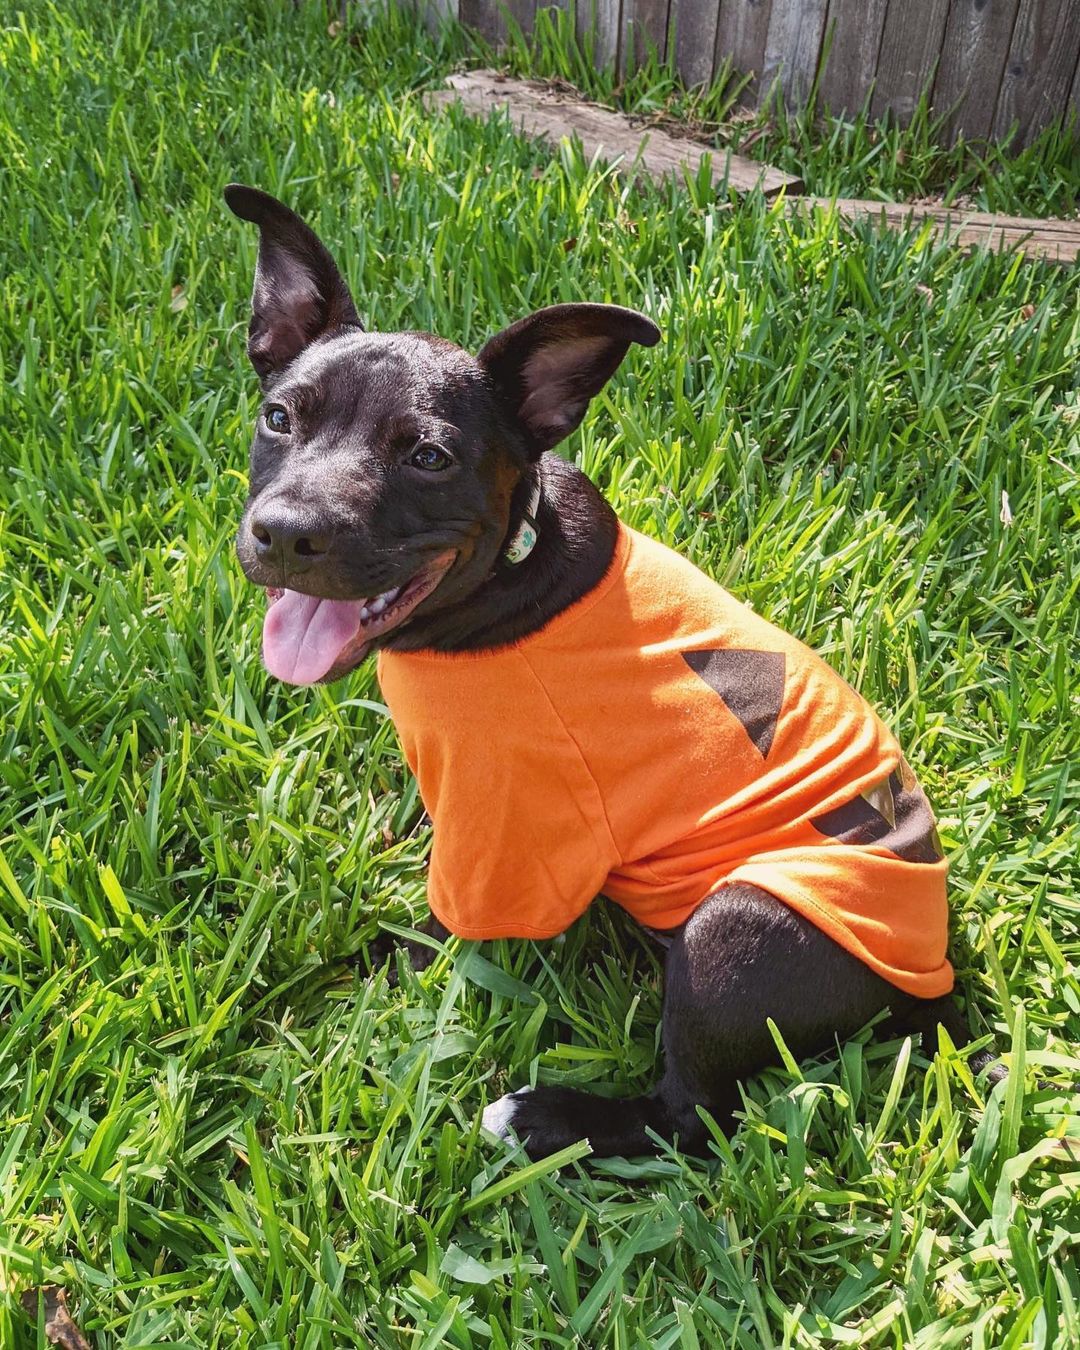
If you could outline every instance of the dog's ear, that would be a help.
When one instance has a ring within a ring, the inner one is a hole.
[[[478,355],[478,362],[487,370],[526,434],[530,455],[535,458],[562,440],[579,425],[588,403],[617,369],[632,342],[652,347],[659,339],[660,331],[647,317],[633,310],[602,304],[565,304],[542,309],[508,327],[489,340]]]
[[[353,300],[332,256],[309,226],[280,201],[259,189],[233,183],[224,189],[226,203],[236,216],[259,225],[260,239],[249,329],[248,356],[263,382],[282,370],[307,344],[343,325],[362,328]]]

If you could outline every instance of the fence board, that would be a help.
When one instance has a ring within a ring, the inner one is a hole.
[[[1077,114],[1078,120],[1076,124],[1080,129],[1080,59],[1078,63],[1076,74],[1073,81],[1069,102],[1071,110]]]
[[[718,70],[727,57],[737,72],[753,76],[743,95],[744,101],[753,104],[764,89],[761,79],[770,14],[770,0],[720,0],[714,59],[714,70]]]
[[[713,62],[721,0],[671,0],[671,20],[673,27],[669,42],[674,44],[675,64],[686,84],[691,87],[709,83],[713,74]]]
[[[778,80],[787,106],[795,108],[805,103],[812,87],[820,55],[828,0],[773,0],[766,42],[761,79],[761,92],[766,96]]]
[[[949,7],[949,0],[923,0],[920,4],[907,0],[889,0],[871,104],[872,117],[878,118],[890,110],[904,122],[910,118],[922,94],[930,83],[937,65]]]
[[[872,88],[884,29],[888,0],[830,0],[823,43],[829,42],[829,51],[822,75],[820,93],[823,104],[830,109],[854,114],[862,109]]]
[[[775,84],[791,111],[803,104],[819,77],[821,102],[837,113],[855,114],[868,105],[873,118],[890,112],[901,122],[909,121],[923,92],[932,92],[932,109],[945,119],[942,138],[1006,136],[1014,124],[1020,127],[1014,143],[1019,148],[1071,106],[1080,114],[1080,0],[399,0],[422,9],[429,21],[454,13],[494,44],[506,39],[505,13],[530,33],[539,7],[551,4],[571,13],[579,43],[590,37],[595,61],[625,77],[642,61],[650,45],[692,86],[708,82],[727,62],[748,80],[742,95],[743,104],[760,106]]]
[[[440,26],[448,19],[456,19],[458,15],[458,0],[415,0],[415,6],[422,18],[427,29],[431,32],[437,32]]]
[[[537,0],[500,0],[506,7],[512,20],[526,33],[531,33],[534,25]]]
[[[997,99],[992,132],[995,139],[1004,140],[1013,125],[1018,123],[1020,131],[1012,146],[1019,149],[1031,140],[1037,129],[1060,114],[1066,103],[1077,64],[1076,43],[1068,40],[1080,31],[1080,0],[1021,0]]]
[[[662,60],[666,56],[669,0],[623,0],[622,7],[623,30],[620,47],[620,72],[624,77],[646,60],[650,47],[654,48]]]
[[[595,33],[595,5],[594,0],[576,0],[573,6],[575,31],[579,47],[584,51],[587,39]]]
[[[945,123],[947,139],[951,140],[961,133],[970,138],[982,138],[989,135],[994,114],[994,106],[1012,36],[1019,0],[952,0],[933,92],[935,112],[949,114]]]
[[[494,44],[505,40],[506,32],[505,22],[501,9],[491,0],[458,0],[460,21],[474,30],[487,41]]]
[[[580,41],[588,34],[592,36],[595,59],[601,68],[616,65],[619,58],[620,36],[622,24],[622,0],[577,0],[575,24]]]

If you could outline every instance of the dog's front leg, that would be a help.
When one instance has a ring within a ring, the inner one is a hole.
[[[780,1058],[769,1024],[771,1018],[797,1060],[807,1057],[856,1032],[886,1007],[909,1016],[913,997],[903,994],[774,896],[750,885],[731,884],[704,900],[673,938],[666,957],[663,1019],[664,1073],[656,1087],[644,1096],[613,1098],[555,1084],[520,1089],[493,1102],[483,1112],[483,1127],[502,1138],[519,1137],[530,1157],[540,1159],[588,1137],[594,1156],[639,1155],[658,1151],[656,1139],[677,1140],[684,1153],[708,1153],[711,1134],[696,1110],[703,1105],[723,1132],[734,1130],[733,1112],[741,1107],[739,1082]]]
[[[368,963],[372,972],[378,970],[398,950],[404,950],[414,971],[418,972],[427,968],[438,954],[437,948],[425,942],[403,939],[392,933],[381,932],[367,945]],[[427,919],[415,926],[415,931],[441,943],[450,936],[449,930],[432,914]],[[391,986],[396,985],[398,977],[396,965],[392,960],[387,978]]]

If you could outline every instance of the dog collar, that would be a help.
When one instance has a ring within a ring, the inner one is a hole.
[[[503,561],[512,566],[520,564],[531,554],[538,540],[539,531],[536,518],[542,494],[540,477],[538,473],[521,521],[503,552]]]

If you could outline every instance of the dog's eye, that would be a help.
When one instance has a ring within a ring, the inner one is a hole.
[[[408,462],[414,467],[429,472],[441,472],[448,468],[453,462],[451,455],[440,447],[432,443],[422,442],[412,451]]]
[[[264,412],[264,420],[269,430],[279,434],[286,434],[290,432],[291,426],[288,414],[285,408],[280,405],[269,405]]]

